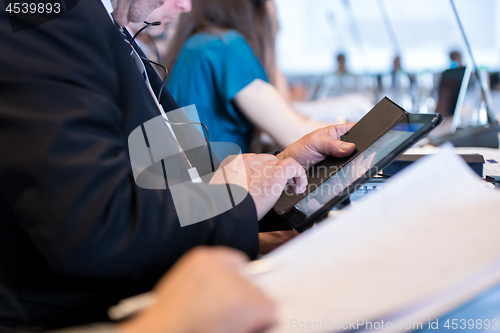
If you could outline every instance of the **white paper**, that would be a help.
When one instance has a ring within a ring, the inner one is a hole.
[[[327,221],[291,241],[269,255],[280,269],[253,277],[254,281],[278,304],[280,324],[270,332],[325,332],[335,330],[339,323],[350,323],[360,320],[378,320],[396,315],[400,318],[421,320],[425,326],[428,320],[443,313],[498,281],[500,260],[500,215],[499,211],[500,193],[486,189],[479,179],[450,147],[435,155],[419,160],[392,179],[383,191],[370,195],[336,219]],[[460,292],[448,292],[461,285]],[[416,316],[412,317],[412,307]],[[399,330],[395,327],[387,331]]]

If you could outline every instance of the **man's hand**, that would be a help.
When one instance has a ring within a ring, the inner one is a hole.
[[[307,179],[304,167],[309,167],[323,160],[330,155],[337,157],[344,157],[354,153],[355,144],[339,141],[340,136],[346,133],[354,124],[331,126],[314,131],[291,145],[276,157],[268,154],[247,154],[229,157],[225,159],[212,179],[210,184],[220,184],[229,183],[238,185],[246,189],[254,200],[259,220],[265,216],[277,201],[286,187],[296,193],[301,193],[305,191],[307,184]]]
[[[279,159],[273,155],[265,154],[245,154],[237,156],[231,156],[225,159],[210,182],[210,184],[222,184],[227,183],[239,185],[247,190],[252,197],[255,204],[259,221],[274,205],[286,187],[298,194],[305,191],[307,184],[306,174],[304,168],[293,159],[289,158]]]
[[[243,333],[264,332],[276,323],[275,306],[264,294],[260,289],[248,281],[241,273],[246,265],[247,260],[242,253],[232,250],[221,248],[198,248],[191,251],[179,260],[171,270],[158,284],[154,291],[156,302],[133,319],[120,325],[119,332],[126,333],[193,333],[197,332],[214,333]]]
[[[329,156],[339,157],[339,158],[348,156],[354,152],[355,148],[355,144],[340,141],[340,137],[348,131],[354,126],[354,122],[349,124],[335,125],[319,129],[309,134],[292,144],[276,157],[281,160],[284,160],[291,157],[304,167],[309,167],[316,164]]]

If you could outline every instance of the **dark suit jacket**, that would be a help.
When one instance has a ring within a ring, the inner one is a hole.
[[[75,8],[59,18],[35,28],[15,33],[10,28],[3,2],[0,3],[0,278],[22,307],[16,309],[0,285],[0,326],[23,324],[22,313],[26,313],[33,325],[51,328],[105,320],[107,308],[123,298],[148,290],[182,254],[197,245],[225,245],[242,250],[252,257],[256,255],[258,244],[258,227],[254,203],[249,196],[237,207],[213,219],[182,228],[179,223],[169,190],[144,190],[135,185],[129,159],[127,136],[138,126],[160,114],[120,34],[99,0],[81,0]],[[160,100],[167,112],[179,107],[166,90]],[[147,66],[154,89],[158,91],[161,82],[151,67]],[[191,205],[207,205],[202,196],[196,196]]]

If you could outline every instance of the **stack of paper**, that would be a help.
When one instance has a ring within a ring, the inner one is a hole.
[[[428,326],[429,322],[500,281],[500,193],[486,188],[462,160],[449,148],[415,163],[393,178],[381,192],[368,196],[336,219],[326,221],[276,250],[267,257],[277,266],[276,270],[253,277],[254,281],[278,304],[280,324],[271,332],[319,332],[375,329],[379,331],[406,331]]]

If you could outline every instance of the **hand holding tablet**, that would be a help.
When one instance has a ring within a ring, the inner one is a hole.
[[[353,192],[418,141],[424,137],[443,120],[439,114],[409,114],[386,97],[364,117],[346,133],[341,137],[342,141],[354,143],[356,147],[355,151],[349,156],[342,158],[329,157],[308,169],[308,188],[305,192],[300,194],[284,191],[273,209],[292,227],[300,232],[305,230],[328,214],[331,209],[345,200]]]

